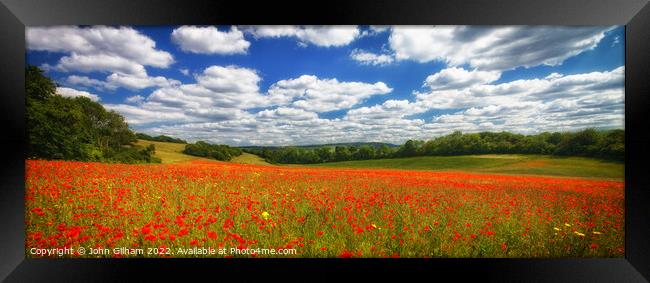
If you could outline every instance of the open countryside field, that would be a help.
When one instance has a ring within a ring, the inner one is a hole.
[[[624,179],[624,162],[608,161],[591,158],[546,156],[542,155],[486,154],[484,155],[450,156],[432,156],[339,162],[304,165],[282,165],[288,167],[321,167],[344,168],[371,168],[417,170],[446,171],[460,171],[484,173],[509,174],[541,175],[574,177]],[[138,140],[137,145],[146,146],[153,143],[156,147],[156,152],[154,156],[161,158],[163,164],[179,163],[194,161],[220,162],[213,159],[199,157],[183,154],[184,144],[152,141]],[[245,152],[229,161],[233,163],[261,165],[271,165],[258,156]]]
[[[154,156],[161,158],[163,164],[169,164],[187,162],[197,160],[208,161],[216,161],[212,159],[188,155],[182,153],[183,149],[185,148],[185,144],[153,141],[143,140],[138,140],[136,144],[142,146],[147,146],[154,143],[155,148],[155,152]]]
[[[403,158],[336,162],[307,165],[311,167],[356,168],[373,168],[419,170],[448,171],[461,171],[485,173],[539,175],[575,177],[624,179],[624,162],[607,161],[590,158],[545,156],[541,155],[503,155],[491,154],[489,155],[445,156],[430,156]]]
[[[156,149],[154,156],[161,158],[163,164],[180,163],[194,161],[200,161],[219,162],[217,160],[184,154],[182,152],[185,147],[185,144],[143,140],[138,140],[137,145],[146,146],[150,144],[154,144]],[[244,152],[243,154],[234,158],[229,162],[243,164],[266,165],[271,165],[258,156]]]
[[[181,257],[207,256],[191,253],[191,248],[260,248],[295,249],[295,255],[209,255],[219,257],[497,257],[621,257],[624,253],[624,184],[621,178],[624,165],[579,158],[553,158],[541,156],[500,155],[448,157],[428,157],[332,163],[315,166],[266,166],[207,160],[179,153],[183,145],[152,142],[164,164],[136,165],[27,160],[26,200],[27,246],[47,249],[66,247],[109,248],[126,247],[153,250],[154,254],[132,255],[83,255],[87,257]],[[522,176],[495,174],[485,172],[607,177],[603,180],[544,176]],[[256,155],[239,156],[239,162],[261,162]],[[323,165],[354,168],[324,168]]]
[[[256,155],[244,152],[239,156],[235,157],[229,162],[242,164],[261,165],[272,165],[270,164],[260,157]]]

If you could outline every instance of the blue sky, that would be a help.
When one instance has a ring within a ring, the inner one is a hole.
[[[389,27],[350,26],[319,27],[301,26],[240,26],[80,27],[62,26],[58,27],[31,27],[27,29],[27,63],[41,67],[59,84],[58,93],[65,96],[87,96],[124,115],[133,129],[151,134],[165,134],[192,140],[203,140],[234,145],[271,144],[277,145],[364,141],[403,142],[410,138],[428,139],[457,130],[468,132],[504,130],[523,133],[576,130],[587,127],[602,128],[622,128],[624,123],[624,27],[495,26]]]

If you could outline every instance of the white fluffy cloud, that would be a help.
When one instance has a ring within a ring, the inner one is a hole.
[[[595,47],[610,28],[606,27],[573,27],[551,26],[516,26],[494,27],[462,26],[405,27],[398,26],[392,28],[389,40],[390,47],[394,52],[397,60],[414,60],[420,62],[441,61],[453,66],[468,64],[472,67],[484,70],[506,70],[515,68],[520,66],[529,67],[540,65],[558,65],[568,58]]]
[[[258,84],[261,79],[255,70],[233,66],[222,67],[220,66],[213,66],[206,68],[202,74],[196,77],[198,83],[202,86],[213,91],[223,93],[257,93],[259,90]]]
[[[416,99],[428,108],[437,109],[462,108],[480,105],[504,105],[521,101],[548,101],[556,99],[565,99],[577,97],[583,97],[596,93],[605,93],[613,90],[619,92],[623,92],[624,72],[624,67],[620,67],[613,70],[604,72],[594,72],[582,74],[568,75],[553,74],[542,79],[517,80],[505,83],[495,84],[482,83],[476,80],[471,84],[466,84],[462,87],[453,89],[439,88],[437,84],[431,85],[429,79],[441,77],[450,69],[446,69],[428,77],[425,83],[431,90],[427,92],[415,92]],[[460,71],[467,77],[477,77],[477,71]]]
[[[378,125],[401,124],[411,124],[414,122],[421,125],[424,121],[417,119],[413,120],[404,118],[406,116],[422,112],[426,110],[419,105],[408,101],[409,100],[386,100],[383,104],[367,107],[362,107],[350,110],[343,119],[349,121],[360,123],[366,125]]]
[[[294,107],[316,112],[324,112],[345,109],[347,109],[360,103],[369,97],[376,95],[387,94],[393,90],[382,82],[377,82],[373,84],[358,82],[340,82],[336,79],[320,79],[315,76],[303,75],[296,79],[282,80],[277,82],[271,86],[268,92],[273,97],[286,97],[297,98],[291,103]]]
[[[518,80],[500,84],[476,83],[462,88],[450,90],[432,90],[428,92],[415,92],[416,100],[414,104],[427,109],[464,109],[452,114],[437,115],[432,117],[432,122],[426,125],[426,130],[444,132],[450,128],[468,131],[499,131],[504,130],[525,133],[533,133],[541,131],[551,131],[574,130],[587,127],[624,127],[624,66],[610,71],[569,75],[553,74],[541,79]]]
[[[394,90],[382,81],[359,82],[311,75],[296,76],[270,83],[269,89],[261,89],[262,73],[254,69],[237,66],[210,66],[202,70],[177,69],[184,75],[183,82],[160,76],[148,76],[146,67],[166,68],[174,62],[168,52],[158,50],[151,39],[130,28],[95,27],[89,28],[29,28],[27,33],[29,49],[65,53],[51,68],[58,71],[87,73],[100,72],[107,77],[103,81],[92,75],[72,73],[62,83],[66,86],[57,88],[57,94],[69,97],[85,96],[97,101],[100,97],[84,89],[109,90],[124,88],[131,90],[153,89],[131,94],[120,104],[105,104],[106,108],[120,112],[138,131],[176,136],[192,141],[200,140],[237,145],[255,144],[266,145],[308,144],[361,141],[378,141],[402,143],[407,139],[427,139],[456,130],[467,132],[502,130],[523,133],[581,129],[587,127],[624,127],[624,68],[579,74],[553,73],[545,77],[498,83],[502,71],[524,66],[558,65],[568,58],[595,46],[608,28],[578,27],[470,27],[372,27],[363,33],[356,27],[343,26],[330,29],[308,26],[265,26],[220,31],[213,27],[181,27],[172,32],[171,39],[187,52],[207,54],[245,54],[251,46],[244,37],[246,32],[258,38],[295,37],[300,44],[327,47],[344,46],[361,37],[391,31],[388,45],[378,54],[354,48],[349,57],[361,64],[377,66],[390,64],[398,60],[412,60],[420,62],[440,61],[448,64],[446,68],[421,79],[422,88],[413,91],[410,96],[389,99],[375,105],[363,105],[370,97],[382,99]],[[329,111],[348,111],[339,118],[326,119]]]
[[[257,107],[269,105],[269,101],[259,90],[258,83],[261,79],[254,70],[232,66],[212,66],[207,68],[200,74],[196,74],[196,84],[184,84],[176,83],[163,86],[155,90],[145,98],[134,97],[126,102],[133,104],[137,102],[137,106],[122,104],[108,104],[107,107],[124,114],[128,122],[134,125],[150,125],[160,123],[181,123],[219,121],[240,119],[252,115],[242,110]]]
[[[377,54],[365,51],[358,49],[354,49],[350,54],[350,58],[364,65],[371,65],[380,66],[387,65],[393,62],[394,58],[390,55],[386,54]]]
[[[88,87],[92,87],[98,89],[113,89],[116,87],[115,86],[99,80],[90,78],[86,76],[82,76],[72,75],[67,77],[66,82],[67,83],[72,85],[76,85]]]
[[[303,44],[311,44],[323,47],[335,47],[347,45],[349,44],[360,36],[360,32],[357,26],[257,26],[246,29],[257,38],[264,38],[268,37],[272,38],[285,37],[295,37]]]
[[[259,83],[262,79],[255,70],[231,65],[232,66],[210,66],[201,73],[195,75],[196,82],[191,84],[175,84],[158,88],[146,97],[136,96],[130,97],[125,101],[129,104],[110,104],[106,107],[124,114],[128,122],[134,125],[152,125],[162,123],[231,123],[238,120],[257,119],[269,122],[289,119],[298,124],[302,120],[311,120],[318,119],[318,112],[345,109],[352,107],[370,96],[387,93],[393,90],[381,82],[374,83],[352,82],[340,82],[335,79],[320,79],[314,76],[303,76],[293,79],[279,81],[272,85],[266,93],[259,90]],[[260,107],[267,108],[254,115],[246,110]]]
[[[262,94],[259,89],[259,84],[261,78],[255,70],[230,65],[232,66],[211,66],[205,69],[202,73],[195,76],[196,83],[182,85],[174,91],[185,96],[194,98],[207,99],[210,104],[204,104],[205,108],[211,105],[227,108],[245,109],[268,106],[274,104],[268,97]]]
[[[568,75],[554,74],[538,79],[519,80],[495,84],[496,76],[482,71],[449,68],[433,74],[423,81],[426,91],[414,91],[411,101],[390,99],[380,104],[354,108],[358,103],[347,102],[350,95],[342,95],[342,90],[361,89],[364,95],[387,92],[389,88],[379,83],[340,82],[334,79],[320,79],[311,75],[276,82],[263,95],[255,85],[259,81],[252,70],[236,67],[215,67],[198,75],[196,84],[156,91],[137,106],[121,105],[110,108],[125,114],[129,122],[152,134],[167,134],[193,140],[207,140],[211,142],[241,145],[255,144],[262,145],[311,144],[334,142],[375,141],[402,143],[407,139],[428,139],[457,130],[465,132],[492,131],[509,131],[521,133],[536,133],[540,131],[554,131],[575,130],[587,127],[622,127],[624,123],[624,67],[608,71]],[[244,101],[225,105],[219,96],[229,92],[249,92],[257,90],[256,101],[264,101],[264,109],[254,114],[233,105],[261,105]],[[338,105],[339,109],[349,109],[342,118],[326,119],[319,117],[318,112],[332,109],[330,105]],[[453,89],[442,88],[438,85],[446,76],[459,75],[463,83]],[[220,78],[236,75],[242,76],[242,86],[222,84]],[[189,86],[202,89],[189,91]],[[211,90],[201,84],[211,84]],[[321,102],[329,97],[333,101]]]
[[[444,69],[437,73],[429,76],[425,79],[425,85],[434,90],[453,89],[465,88],[466,87],[478,84],[486,84],[498,80],[501,74],[497,71],[468,71],[464,69],[452,67],[450,68]]]
[[[318,119],[318,115],[316,113],[303,110],[304,109],[298,109],[286,107],[279,107],[275,109],[269,109],[258,112],[256,116],[258,118],[261,120],[288,120],[293,121]]]
[[[93,101],[99,101],[100,99],[97,95],[90,93],[86,91],[82,91],[70,88],[64,87],[57,87],[56,90],[56,94],[65,97],[86,97],[92,100]]]
[[[139,95],[136,95],[128,97],[124,100],[128,103],[134,104],[138,104],[142,103],[145,99],[143,96]]]
[[[110,73],[105,81],[89,78],[85,76],[72,75],[66,80],[69,84],[91,87],[101,90],[106,89],[113,90],[119,87],[123,87],[131,89],[141,89],[151,87],[162,87],[177,84],[177,81],[161,77],[149,77],[146,70],[145,66],[161,68],[168,68],[174,61],[173,56],[168,52],[156,49],[156,42],[131,27],[118,27],[97,26],[89,27],[57,26],[55,27],[28,27],[26,33],[28,49],[66,53],[55,66],[46,65],[42,67],[62,72],[78,72],[87,73],[91,72]]]
[[[150,125],[158,123],[161,124],[183,124],[198,121],[192,118],[176,107],[170,107],[154,102],[143,102],[139,105],[117,104],[104,104],[104,107],[110,110],[113,110],[125,116],[127,122],[131,125],[139,126],[140,125]]]
[[[233,25],[229,31],[220,31],[214,26],[203,27],[191,26],[183,26],[173,30],[171,37],[173,42],[180,46],[183,51],[201,54],[219,54],[223,55],[238,54],[246,54],[250,44],[244,37],[243,32]]]
[[[53,27],[28,27],[26,31],[27,45],[28,49],[56,52],[69,53],[70,55],[62,58],[58,67],[64,70],[92,71],[105,70],[118,72],[135,73],[139,72],[146,66],[165,68],[174,62],[172,55],[168,52],[156,49],[156,42],[130,27],[118,27],[96,26],[85,28],[73,26],[57,26]]]
[[[142,76],[146,76],[146,70],[144,66],[128,59],[113,55],[101,54],[81,55],[72,53],[72,55],[62,57],[57,65],[48,68],[63,72],[72,72],[76,71],[85,73],[94,72],[111,72]]]
[[[180,85],[179,81],[171,79],[161,76],[152,77],[148,76],[126,75],[125,74],[113,73],[107,77],[106,83],[113,88],[122,87],[134,90],[142,89],[152,87],[170,87]]]
[[[65,82],[71,85],[76,85],[94,88],[100,90],[114,90],[120,87],[126,88],[132,90],[137,90],[152,87],[168,87],[180,85],[179,81],[160,76],[152,77],[145,75],[144,76],[115,73],[113,73],[106,77],[106,81],[99,80],[90,78],[86,76],[82,76],[72,75],[67,78]]]

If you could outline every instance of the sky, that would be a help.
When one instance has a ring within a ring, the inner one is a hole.
[[[426,140],[454,132],[507,131],[526,135],[547,131],[572,131],[586,128],[607,129],[624,128],[624,27],[620,26],[52,26],[26,28],[26,63],[41,67],[57,84],[57,94],[68,97],[85,96],[122,115],[133,130],[153,135],[169,135],[193,142],[198,140],[238,146],[253,145],[297,145],[354,142],[385,142],[401,144],[410,139]]]

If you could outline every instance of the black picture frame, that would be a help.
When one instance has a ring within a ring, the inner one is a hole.
[[[245,280],[257,277],[267,280],[284,280],[299,281],[351,279],[350,275],[357,272],[374,277],[417,275],[432,279],[441,279],[448,275],[454,280],[472,278],[490,281],[598,282],[647,282],[650,277],[650,172],[647,160],[650,144],[646,122],[650,120],[650,4],[645,0],[626,1],[608,0],[595,1],[581,0],[564,1],[508,0],[457,1],[439,2],[420,0],[399,1],[375,0],[298,2],[288,1],[239,1],[205,0],[137,1],[65,0],[48,2],[35,0],[0,0],[0,123],[5,128],[0,136],[3,151],[0,190],[0,280],[11,282],[54,281],[123,281],[131,279],[149,281],[157,278],[169,280],[180,278],[188,281],[196,276],[218,281],[226,275]],[[436,24],[511,25],[625,25],[625,109],[626,149],[625,184],[626,212],[625,259],[394,259],[390,260],[366,259],[338,260],[334,259],[256,260],[235,259],[225,260],[152,259],[104,260],[74,259],[25,259],[24,241],[25,107],[24,98],[25,26],[56,25],[78,25],[100,24],[113,25],[224,24]]]

